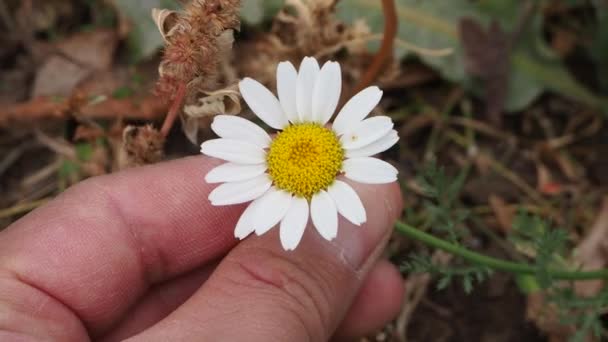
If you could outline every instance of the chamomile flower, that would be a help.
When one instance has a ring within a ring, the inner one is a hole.
[[[315,58],[305,57],[298,72],[289,61],[278,64],[277,75],[278,99],[260,83],[250,78],[244,79],[238,84],[243,98],[253,112],[267,125],[279,131],[273,138],[260,127],[248,120],[235,116],[217,115],[210,128],[221,138],[205,141],[201,146],[201,153],[227,161],[209,172],[204,179],[209,183],[222,183],[210,193],[209,198],[213,205],[230,205],[252,201],[240,217],[235,229],[235,236],[241,240],[254,232],[261,235],[280,223],[280,239],[284,250],[294,250],[299,243],[310,218],[318,233],[329,241],[337,236],[339,214],[357,226],[366,221],[366,211],[359,197],[352,187],[337,177],[342,175],[356,182],[372,184],[390,183],[397,179],[397,170],[391,165],[372,156],[388,149],[399,140],[391,119],[386,116],[367,117],[381,99],[382,91],[377,87],[369,87],[358,93],[344,105],[331,125],[327,125],[336,110],[341,94],[341,70],[338,62],[326,62],[321,69]]]

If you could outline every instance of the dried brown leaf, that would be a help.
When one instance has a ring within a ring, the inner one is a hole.
[[[227,88],[210,92],[204,92],[205,96],[199,98],[196,104],[184,106],[184,115],[182,115],[182,129],[189,140],[194,144],[198,144],[198,133],[200,125],[202,119],[221,114],[234,115],[241,113],[240,94],[237,90],[237,86],[234,85]]]
[[[516,209],[512,207],[509,207],[507,203],[499,196],[492,194],[489,198],[489,204],[493,211],[496,217],[501,229],[503,233],[507,234],[511,232],[512,228],[512,224],[516,213]]]
[[[563,342],[567,341],[569,336],[574,332],[574,328],[570,326],[566,326],[560,323],[557,308],[552,304],[547,303],[546,299],[542,292],[535,292],[528,295],[527,300],[526,316],[528,320],[533,322],[537,327],[549,337],[549,341],[556,342]]]
[[[91,71],[70,61],[63,57],[59,56],[50,56],[42,65],[37,72],[31,94],[31,97],[50,96],[60,96],[69,97],[76,86],[89,75]]]
[[[177,26],[176,27],[178,12],[166,9],[160,9],[154,8],[151,13],[152,17],[166,43],[167,41],[167,37],[171,36]]]
[[[563,189],[561,184],[555,181],[548,167],[547,167],[542,163],[538,162],[536,163],[537,177],[537,183],[536,187],[539,192],[543,194],[550,195],[556,195],[561,193]]]
[[[56,44],[54,52],[48,56],[37,72],[30,97],[47,96],[69,96],[77,85],[95,71],[108,69],[112,64],[114,55],[118,42],[118,38],[114,31],[101,29],[96,31],[78,33]]]
[[[509,78],[508,77],[510,61],[510,37],[500,26],[498,22],[493,21],[487,31],[478,23],[469,18],[465,18],[460,21],[459,29],[465,57],[465,69],[473,76],[478,78],[484,83],[486,108],[488,118],[498,125],[501,121],[501,115],[505,106],[507,95]]]
[[[593,224],[584,238],[577,247],[574,257],[576,261],[581,267],[582,270],[591,270],[605,268],[608,264],[608,197],[605,197],[599,212]],[[601,280],[595,280],[591,281],[579,282],[574,285],[577,293],[582,296],[592,296],[597,294],[601,289],[604,282]]]

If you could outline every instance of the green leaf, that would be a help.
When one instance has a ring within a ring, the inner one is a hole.
[[[93,146],[89,143],[79,143],[75,145],[76,154],[78,159],[78,160],[82,161],[86,161],[85,162],[90,160],[93,154]]]
[[[177,2],[168,0],[114,0],[117,7],[124,15],[128,17],[132,25],[128,40],[128,45],[131,59],[136,62],[151,56],[163,45],[163,40],[154,22],[151,17],[151,12],[153,8],[157,8],[178,9]]]
[[[537,292],[542,289],[540,285],[535,276],[524,274],[515,276],[516,283],[521,291],[525,294],[529,294]]]
[[[259,24],[263,20],[264,16],[264,4],[263,0],[245,0],[242,5],[241,12],[241,16],[246,23],[253,24]]]
[[[465,70],[463,52],[458,33],[458,21],[464,17],[469,17],[485,25],[495,18],[508,30],[512,30],[515,26],[519,12],[513,10],[513,3],[495,0],[482,0],[478,6],[468,0],[452,0],[448,1],[434,0],[396,0],[397,12],[399,20],[398,38],[421,47],[435,49],[452,48],[454,53],[446,57],[418,56],[422,61],[435,69],[445,78],[451,81],[460,83],[473,90],[473,83]],[[547,54],[548,49],[542,39],[542,22],[538,21],[530,25],[529,32],[524,33],[525,41],[517,46],[511,57],[511,76],[506,106],[508,111],[516,111],[524,108],[545,91],[554,91],[564,96],[594,107],[608,107],[608,99],[600,98],[578,83],[567,71],[562,63],[551,54]],[[351,23],[363,17],[374,32],[382,33],[384,24],[381,0],[342,0],[338,6],[338,13],[342,20]],[[394,50],[398,57],[406,57],[409,53],[398,40]],[[510,5],[505,8],[506,2]]]
[[[464,290],[466,294],[470,294],[472,292],[473,288],[473,278],[469,275],[464,275],[462,279],[462,285]]]
[[[458,20],[465,16],[477,19],[481,17],[469,1],[465,0],[436,1],[422,0],[397,0],[396,5],[399,22],[398,39],[413,43],[421,47],[433,49],[453,48],[455,53],[444,57],[421,56],[422,60],[439,71],[442,76],[450,80],[456,81],[465,80],[466,74],[462,57],[462,50],[459,44],[457,25]],[[344,0],[339,2],[338,9],[338,14],[342,20],[352,23],[356,20],[364,19],[374,32],[381,33],[384,27],[384,20],[381,1],[373,0]],[[395,52],[398,57],[405,57],[410,52],[398,41],[395,45]]]
[[[437,283],[436,288],[438,290],[443,290],[447,288],[450,284],[452,280],[452,276],[449,274],[444,274],[439,280]]]
[[[133,89],[127,86],[123,86],[118,88],[112,93],[112,97],[116,99],[125,99],[131,97],[134,93]]]
[[[64,160],[60,167],[58,171],[60,180],[61,179],[66,179],[72,175],[77,173],[80,172],[80,166],[76,163],[69,160]]]

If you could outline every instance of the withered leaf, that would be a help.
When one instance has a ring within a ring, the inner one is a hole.
[[[500,125],[501,121],[501,115],[504,109],[507,97],[509,77],[510,57],[510,36],[500,26],[498,22],[493,21],[487,31],[478,23],[469,18],[463,18],[459,23],[459,31],[464,51],[465,65],[466,71],[473,76],[478,78],[482,81],[484,85],[486,108],[486,113],[489,119],[496,124]]]
[[[153,8],[151,15],[161,34],[165,42],[167,42],[167,37],[170,36],[176,27],[177,19],[177,13],[178,12],[166,9],[161,9]]]
[[[236,89],[236,84],[232,86],[212,92],[204,92],[205,96],[200,97],[195,105],[188,105],[184,107],[184,115],[181,116],[182,122],[182,128],[187,138],[194,144],[198,144],[198,132],[200,119],[221,114],[234,115],[241,113],[240,94]]]

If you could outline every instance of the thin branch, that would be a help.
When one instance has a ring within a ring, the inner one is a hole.
[[[182,106],[186,93],[187,87],[185,83],[181,83],[178,89],[175,97],[167,115],[160,131],[163,136],[167,137],[177,118]]]
[[[0,209],[0,219],[10,218],[10,217],[28,212],[42,205],[47,203],[50,199],[47,198],[31,202],[18,204],[14,206],[4,209]]]
[[[397,33],[398,25],[398,19],[394,0],[382,0],[383,9],[385,21],[384,34],[381,46],[373,61],[361,79],[355,90],[355,93],[363,89],[372,84],[377,77],[385,63],[392,57],[394,44]]]
[[[76,111],[79,115],[87,118],[106,119],[113,119],[121,117],[130,119],[149,120],[153,120],[160,119],[167,109],[162,100],[152,96],[141,98],[117,99],[110,98],[99,101],[90,102],[81,106],[74,110],[70,99],[60,100],[50,97],[39,97],[24,103],[19,103],[11,106],[5,109],[0,109],[0,127],[5,127],[12,123],[25,124],[34,124],[40,121],[49,119],[64,120],[73,116]]]

